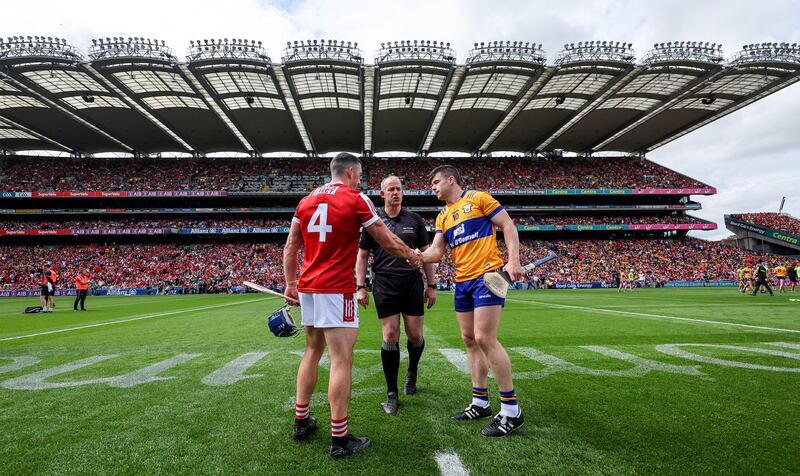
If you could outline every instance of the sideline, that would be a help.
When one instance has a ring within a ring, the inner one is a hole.
[[[144,315],[113,321],[91,324],[69,328],[59,329],[19,336],[0,338],[0,342],[15,340],[52,334],[67,332],[84,329],[104,326],[135,321],[180,314],[189,312],[200,311],[237,305],[253,303],[271,299],[278,299],[275,297],[266,297],[252,300],[212,305],[184,309],[178,310]]]

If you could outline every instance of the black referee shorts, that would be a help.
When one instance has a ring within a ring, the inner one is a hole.
[[[424,284],[421,274],[417,273],[407,278],[381,278],[376,275],[373,281],[373,295],[379,319],[402,313],[406,315],[419,316],[424,316]]]

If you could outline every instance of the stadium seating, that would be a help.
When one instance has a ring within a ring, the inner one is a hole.
[[[539,158],[501,158],[459,159],[456,163],[465,180],[471,187],[481,190],[507,189],[630,188],[700,188],[706,185],[650,161],[620,157],[594,157],[590,160],[578,158],[565,158],[557,160],[547,160]],[[390,174],[400,176],[408,189],[429,189],[428,173],[436,166],[454,162],[435,159],[415,160],[390,159],[370,162],[368,184],[370,189],[379,189],[382,178]]]
[[[706,272],[710,280],[725,280],[736,279],[736,269],[746,262],[754,262],[763,256],[716,242],[690,238],[677,239],[641,240],[581,240],[559,241],[522,241],[520,255],[523,265],[545,255],[548,248],[559,254],[559,258],[530,273],[551,282],[586,282],[597,281],[609,283],[613,281],[613,273],[628,272],[632,267],[637,275],[643,273],[648,283],[663,282],[674,280],[702,280]],[[439,280],[445,282],[453,280],[455,271],[447,253],[438,270]],[[778,258],[769,258],[775,263]]]
[[[142,219],[138,218],[124,219],[97,220],[35,221],[0,221],[0,229],[11,230],[37,229],[42,230],[69,229],[93,229],[97,230],[120,229],[150,229],[179,227],[196,228],[211,228],[270,227],[288,227],[290,223],[289,218],[267,219],[225,219],[221,218],[211,219],[195,219],[182,217],[167,219]]]
[[[306,192],[329,179],[326,161],[294,159],[237,159],[227,158],[139,160],[123,159],[77,159],[16,156],[0,160],[0,191],[161,191]],[[469,186],[479,189],[656,188],[702,188],[706,185],[650,161],[623,157],[595,157],[590,160],[579,158],[548,160],[540,158],[504,158],[458,159],[458,165]],[[364,184],[371,189],[379,189],[381,179],[390,173],[400,176],[409,190],[429,190],[427,175],[435,166],[453,161],[442,159],[374,159],[365,160]]]
[[[60,276],[58,287],[72,287],[74,276],[81,268],[88,267],[96,287],[101,288],[122,288],[149,287],[161,289],[178,288],[224,292],[235,286],[240,286],[244,279],[267,284],[282,282],[282,246],[275,244],[216,243],[187,245],[169,244],[95,245],[34,246],[0,246],[0,254],[2,289],[37,289],[38,283],[35,270],[49,263]]]
[[[789,215],[776,213],[746,213],[733,215],[731,217],[744,221],[781,231],[794,234],[800,234],[800,220]]]
[[[266,227],[290,227],[290,217],[284,218],[260,218],[238,219],[217,218],[197,219],[190,218],[148,219],[133,218],[127,219],[118,218],[99,220],[72,220],[26,221],[14,220],[0,221],[0,230],[23,230],[30,229],[45,230],[68,229],[92,229],[96,230],[119,229],[150,229],[180,227],[191,228]],[[706,223],[702,220],[686,215],[578,215],[550,216],[539,215],[535,216],[513,216],[516,225],[578,225],[601,224],[683,224]],[[432,217],[424,220],[428,226],[433,227],[436,222]]]
[[[282,244],[207,243],[189,245],[167,244],[29,246],[0,246],[0,289],[35,289],[38,283],[34,271],[49,262],[62,277],[59,287],[69,287],[76,272],[83,267],[89,267],[93,279],[99,287],[137,287],[202,289],[211,292],[228,290],[245,280],[282,285]],[[706,272],[710,279],[735,279],[735,270],[745,262],[757,260],[763,256],[715,242],[687,238],[683,239],[631,240],[522,241],[521,260],[526,263],[545,254],[547,248],[558,252],[559,258],[532,273],[551,282],[613,281],[612,274],[634,268],[637,275],[642,272],[649,282],[676,280],[701,280]],[[452,282],[454,275],[452,261],[448,252],[437,268],[438,279],[443,283]]]

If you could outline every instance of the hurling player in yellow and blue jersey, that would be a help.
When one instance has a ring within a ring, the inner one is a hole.
[[[466,348],[472,383],[472,403],[462,411],[452,416],[453,420],[473,420],[492,416],[488,395],[488,369],[493,370],[500,395],[501,410],[492,421],[481,430],[482,435],[492,437],[505,436],[523,424],[524,420],[513,385],[511,363],[505,350],[496,338],[504,299],[494,295],[484,285],[483,274],[503,268],[515,282],[520,277],[519,239],[516,227],[506,210],[488,193],[476,191],[465,191],[459,171],[454,166],[444,165],[436,168],[430,174],[432,190],[446,205],[436,219],[436,232],[432,245],[420,255],[425,263],[441,261],[449,245],[456,269],[455,312]],[[501,228],[508,251],[509,261],[505,266],[496,242],[495,227]]]

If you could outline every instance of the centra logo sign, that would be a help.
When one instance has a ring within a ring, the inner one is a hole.
[[[773,238],[790,243],[796,245],[798,244],[798,239],[791,236],[784,235],[778,232],[773,232],[772,235]]]

